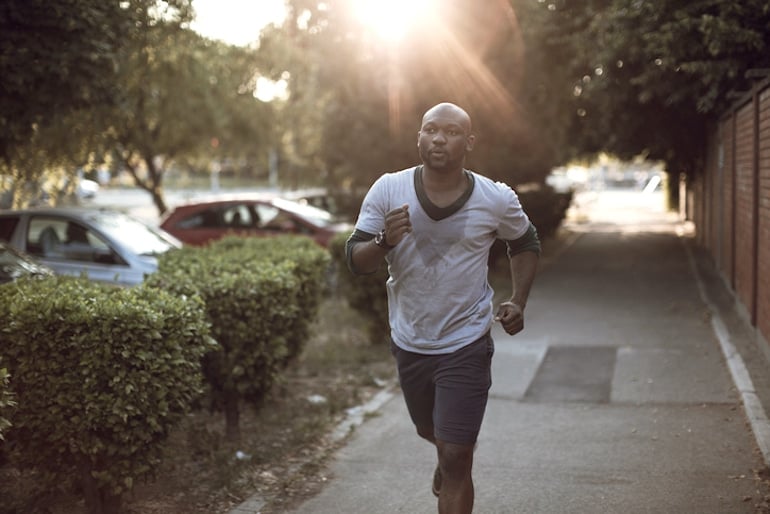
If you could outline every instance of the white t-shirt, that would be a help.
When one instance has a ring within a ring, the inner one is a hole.
[[[396,345],[408,351],[426,354],[449,353],[475,341],[491,327],[493,317],[492,290],[487,280],[489,251],[495,239],[516,240],[527,232],[530,222],[513,190],[508,186],[472,172],[468,172],[472,185],[470,196],[456,211],[438,221],[430,217],[418,198],[415,181],[415,167],[383,175],[372,185],[363,202],[356,229],[373,234],[383,229],[386,212],[408,203],[412,231],[386,257],[389,274],[387,288],[391,336]]]

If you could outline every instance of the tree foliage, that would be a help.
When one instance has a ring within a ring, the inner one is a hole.
[[[254,57],[248,50],[204,39],[187,28],[193,14],[191,0],[131,0],[123,2],[95,2],[88,0],[60,0],[48,2],[9,0],[0,9],[0,72],[4,73],[0,98],[0,175],[11,178],[0,183],[0,189],[26,184],[28,191],[16,190],[14,206],[22,206],[34,197],[44,179],[56,186],[70,183],[75,171],[90,161],[118,157],[116,167],[128,169],[138,185],[150,193],[160,212],[166,211],[162,182],[171,165],[205,167],[213,160],[235,159],[266,160],[264,149],[271,136],[269,106],[254,99]]]
[[[68,0],[54,3],[38,0],[7,0],[0,5],[0,88],[0,154],[6,165],[17,156],[17,148],[23,147],[37,130],[44,130],[61,118],[99,104],[110,104],[114,98],[114,79],[117,69],[117,57],[131,22],[119,2],[105,2],[97,0]],[[61,152],[66,148],[54,148]]]
[[[0,178],[7,177],[0,186],[13,187],[20,201],[29,201],[46,174],[84,161],[100,131],[95,109],[115,102],[115,82],[119,65],[118,56],[131,24],[130,18],[121,3],[95,0],[63,0],[54,3],[37,0],[7,0],[0,5],[0,127]]]
[[[234,157],[251,154],[258,149],[261,135],[268,133],[269,113],[267,106],[254,98],[254,65],[246,50],[205,39],[183,26],[186,18],[158,20],[153,14],[151,1],[144,5],[135,28],[134,43],[127,47],[121,72],[121,102],[111,113],[111,139],[122,164],[130,173],[138,186],[148,191],[161,214],[167,210],[163,194],[163,180],[172,165],[194,162],[203,156],[210,160],[218,154]]]
[[[770,64],[770,4],[762,0],[751,0],[744,2],[721,2],[717,0],[601,0],[577,3],[556,0],[540,3],[542,27],[551,27],[552,56],[557,56],[556,63],[570,71],[573,100],[568,119],[572,137],[567,142],[576,154],[607,150],[624,158],[640,154],[666,161],[671,172],[693,172],[702,158],[706,124],[720,114],[731,101],[730,91],[746,91],[751,85],[744,72],[751,68],[767,68]]]
[[[750,68],[770,68],[770,5],[764,0],[725,2],[717,0],[445,0],[397,43],[381,40],[353,15],[352,0],[286,0],[287,21],[264,32],[257,48],[240,48],[204,39],[189,29],[193,0],[130,0],[108,4],[91,0],[8,0],[0,9],[0,72],[4,73],[0,98],[0,172],[18,183],[34,181],[56,169],[62,177],[100,152],[113,153],[134,175],[136,183],[152,193],[159,210],[164,211],[163,178],[174,166],[206,171],[211,162],[239,159],[254,167],[278,169],[282,185],[368,186],[382,172],[409,166],[417,159],[416,134],[423,111],[442,100],[459,103],[471,114],[478,140],[468,166],[511,184],[542,180],[552,167],[576,157],[603,151],[626,157],[642,155],[666,161],[673,172],[697,170],[707,123],[729,106],[731,91],[746,91],[751,85],[744,73]],[[254,99],[257,76],[288,82],[288,98],[265,103]]]
[[[441,101],[453,101],[462,105],[472,114],[480,139],[469,164],[491,176],[515,183],[544,177],[551,164],[536,118],[537,110],[519,102],[518,94],[523,84],[523,42],[513,11],[505,1],[477,2],[454,0],[444,2],[428,26],[407,34],[400,43],[386,44],[366,30],[351,14],[350,2],[343,0],[322,3],[291,0],[287,24],[267,34],[260,48],[263,62],[273,57],[274,66],[289,73],[291,94],[286,107],[289,112],[303,113],[286,116],[303,122],[302,127],[287,127],[287,134],[312,127],[314,138],[291,138],[292,149],[283,152],[314,154],[320,163],[307,163],[321,168],[321,176],[334,183],[356,186],[367,185],[382,172],[412,165],[417,158],[416,137],[423,111]],[[292,55],[290,60],[278,61],[279,56]],[[313,111],[305,110],[312,101]]]

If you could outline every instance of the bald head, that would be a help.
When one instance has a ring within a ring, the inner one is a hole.
[[[445,102],[436,105],[427,110],[422,119],[422,124],[425,125],[428,120],[439,119],[450,119],[455,123],[459,124],[465,130],[466,134],[470,134],[472,131],[471,120],[467,112],[453,103]]]

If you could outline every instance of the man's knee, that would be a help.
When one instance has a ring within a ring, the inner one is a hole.
[[[437,443],[439,462],[442,472],[448,475],[454,475],[458,478],[470,472],[472,467],[474,448],[474,444],[457,444],[444,442],[439,440]]]

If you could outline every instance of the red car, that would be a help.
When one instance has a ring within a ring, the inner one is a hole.
[[[207,199],[197,199],[172,209],[161,219],[160,227],[186,244],[193,245],[202,245],[230,234],[249,236],[268,236],[286,234],[296,234],[309,236],[322,246],[327,247],[330,240],[339,232],[350,232],[352,227],[348,224],[334,222],[331,214],[324,210],[275,196],[241,194],[233,196],[219,196]]]

